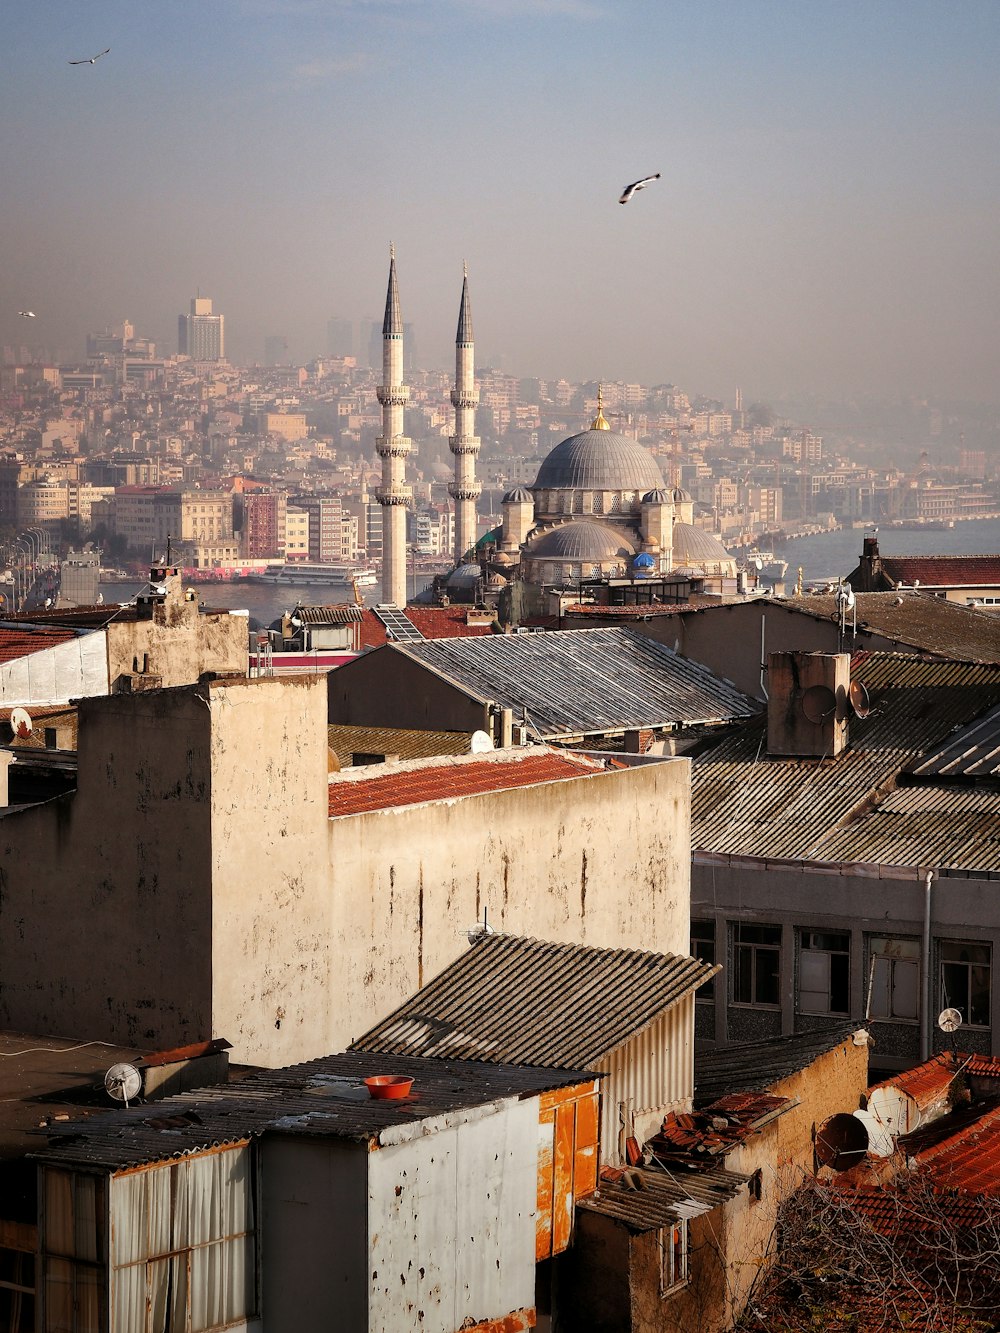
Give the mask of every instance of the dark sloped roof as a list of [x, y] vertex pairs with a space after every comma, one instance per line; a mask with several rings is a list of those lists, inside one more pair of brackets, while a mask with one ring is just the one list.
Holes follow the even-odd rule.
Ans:
[[856, 1021], [751, 1043], [734, 1044], [707, 1051], [696, 1047], [694, 1106], [707, 1107], [729, 1093], [767, 1091], [786, 1078], [805, 1069], [816, 1059], [835, 1049], [860, 1029]]
[[880, 556], [882, 570], [895, 584], [904, 583], [912, 585], [916, 579], [924, 587], [1000, 586], [1000, 554], [982, 554], [978, 555]]
[[390, 1015], [353, 1044], [352, 1049], [561, 1067], [588, 1067], [617, 1049], [719, 970], [690, 957], [546, 942], [501, 934], [479, 937], [470, 949]]
[[331, 723], [328, 727], [328, 746], [336, 753], [342, 768], [351, 767], [353, 754], [396, 754], [402, 761], [470, 753], [472, 732], [431, 731], [381, 727], [351, 726]]
[[[855, 593], [858, 628], [872, 631], [894, 641], [952, 659], [993, 663], [1000, 662], [1000, 615], [967, 607], [908, 589], [904, 591]], [[826, 621], [840, 621], [836, 597], [824, 595], [789, 599], [781, 605], [793, 611]], [[848, 624], [854, 623], [852, 613], [848, 613]]]
[[948, 779], [959, 780], [1000, 777], [1000, 706], [988, 711], [985, 716], [963, 727], [907, 766], [905, 771], [915, 778], [931, 778], [937, 781]]
[[[56, 1161], [93, 1165], [115, 1170], [183, 1156], [223, 1144], [238, 1143], [271, 1131], [309, 1136], [332, 1136], [360, 1142], [377, 1142], [382, 1131], [510, 1096], [521, 1098], [594, 1078], [584, 1071], [541, 1070], [472, 1061], [425, 1060], [348, 1051], [277, 1070], [262, 1071], [237, 1083], [202, 1089], [121, 1111], [48, 1127], [49, 1147], [40, 1139], [35, 1155]], [[414, 1095], [400, 1100], [371, 1100], [361, 1080], [384, 1073], [414, 1077]]]
[[364, 617], [364, 611], [361, 606], [353, 603], [333, 604], [315, 606], [297, 606], [291, 615], [296, 618], [304, 625], [315, 626], [330, 626], [357, 623], [361, 623]]
[[[953, 729], [966, 724], [1000, 701], [1000, 666], [929, 660], [913, 655], [862, 652], [855, 655], [851, 675], [867, 687], [872, 702], [869, 717], [850, 719], [849, 748], [836, 758], [792, 758], [767, 755], [765, 719], [758, 718], [698, 756], [692, 766], [692, 847], [698, 850], [749, 856], [909, 865], [936, 864], [1000, 870], [1000, 841], [988, 837], [994, 821], [977, 835], [971, 829], [964, 842], [947, 838], [948, 809], [955, 818], [961, 811], [954, 792], [922, 830], [917, 820], [888, 838], [888, 815], [931, 807], [931, 797], [913, 798], [908, 808], [901, 793], [894, 794], [880, 821], [880, 803], [896, 791], [902, 770], [914, 759], [938, 747]], [[999, 792], [986, 804], [1000, 817]]]
[[402, 652], [467, 690], [472, 697], [520, 712], [527, 707], [529, 732], [538, 739], [584, 736], [641, 727], [703, 724], [753, 716], [760, 706], [700, 665], [683, 658], [650, 637], [624, 628], [613, 627], [534, 635], [505, 635], [388, 646], [387, 651]]
[[733, 1198], [750, 1178], [719, 1166], [701, 1171], [668, 1173], [654, 1170], [633, 1171], [628, 1174], [642, 1183], [640, 1189], [629, 1188], [624, 1179], [625, 1173], [613, 1173], [611, 1180], [603, 1175], [594, 1194], [576, 1201], [578, 1208], [606, 1216], [622, 1224], [637, 1234], [671, 1225], [674, 1221], [707, 1212]]

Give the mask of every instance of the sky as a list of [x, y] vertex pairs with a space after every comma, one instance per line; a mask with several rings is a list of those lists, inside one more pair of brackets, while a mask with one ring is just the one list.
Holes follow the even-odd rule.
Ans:
[[[80, 358], [86, 333], [130, 319], [167, 354], [176, 350], [176, 320], [198, 290], [224, 314], [230, 360], [261, 360], [266, 335], [284, 336], [295, 361], [324, 353], [328, 319], [382, 317], [390, 242], [395, 243], [403, 316], [414, 327], [419, 364], [446, 367], [452, 359], [464, 261], [468, 261], [478, 360], [525, 376], [675, 384], [732, 403], [738, 385], [746, 402], [796, 394], [1000, 402], [1000, 6], [997, 0], [330, 0], [3, 0], [0, 17], [0, 343], [43, 345]], [[621, 207], [616, 199], [628, 181], [658, 170], [662, 178]], [[95, 65], [67, 64], [111, 46]]]

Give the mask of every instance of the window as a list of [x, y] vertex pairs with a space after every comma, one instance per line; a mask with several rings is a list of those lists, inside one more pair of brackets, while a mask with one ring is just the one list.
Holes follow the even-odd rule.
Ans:
[[[691, 938], [690, 951], [692, 956], [704, 962], [714, 965], [716, 960], [715, 937], [715, 923], [711, 920], [691, 920]], [[715, 980], [714, 977], [701, 986], [696, 993], [696, 999], [710, 1000], [714, 998]]]
[[35, 1326], [35, 1259], [32, 1253], [2, 1247], [0, 1251], [0, 1329], [5, 1333], [33, 1333]]
[[678, 1219], [673, 1225], [661, 1228], [659, 1232], [660, 1272], [660, 1294], [665, 1296], [688, 1281], [688, 1223], [686, 1219]]
[[748, 1181], [748, 1192], [749, 1200], [751, 1204], [759, 1202], [762, 1197], [762, 1168], [758, 1168], [753, 1172]]
[[850, 935], [846, 932], [828, 932], [803, 930], [800, 939], [799, 1009], [804, 1014], [849, 1014]]
[[917, 940], [882, 937], [872, 937], [869, 941], [869, 972], [866, 1016], [873, 1019], [914, 1021], [919, 1017], [919, 944]]
[[779, 999], [781, 927], [740, 922], [733, 925], [733, 1001], [738, 1004], [778, 1006]]
[[100, 1241], [104, 1212], [104, 1182], [96, 1177], [46, 1167], [44, 1174], [44, 1208], [42, 1281], [44, 1298], [44, 1328], [55, 1333], [97, 1333], [99, 1326], [99, 1293], [101, 1289]]
[[990, 945], [982, 944], [942, 941], [940, 945], [940, 974], [941, 1008], [953, 1007], [961, 1011], [964, 1026], [990, 1027]]

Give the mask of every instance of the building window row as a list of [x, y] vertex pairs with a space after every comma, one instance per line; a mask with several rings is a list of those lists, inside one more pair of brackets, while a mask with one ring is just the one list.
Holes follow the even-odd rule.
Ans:
[[[851, 1014], [852, 933], [808, 928], [798, 930], [795, 939], [795, 1008], [803, 1015], [847, 1017]], [[865, 936], [864, 1015], [873, 1020], [908, 1022], [919, 1021], [921, 942], [914, 937]], [[776, 1009], [781, 1005], [783, 930], [779, 924], [732, 922], [729, 926], [727, 1003], [740, 1006]], [[991, 944], [982, 942], [938, 939], [934, 942], [938, 1009], [953, 1008], [961, 1012], [963, 1027], [988, 1028], [991, 1024]], [[695, 918], [691, 925], [691, 955], [712, 964], [720, 960], [715, 921]], [[718, 997], [714, 979], [701, 988], [697, 997], [704, 1002]]]

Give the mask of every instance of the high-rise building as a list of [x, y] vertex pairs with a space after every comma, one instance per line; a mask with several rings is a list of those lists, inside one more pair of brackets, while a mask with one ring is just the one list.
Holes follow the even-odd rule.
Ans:
[[332, 317], [327, 324], [327, 353], [332, 358], [341, 358], [354, 356], [354, 347], [353, 324], [350, 320], [337, 317]]
[[224, 315], [212, 313], [212, 299], [198, 296], [191, 299], [189, 313], [178, 317], [178, 352], [196, 361], [220, 361], [224, 359]]

